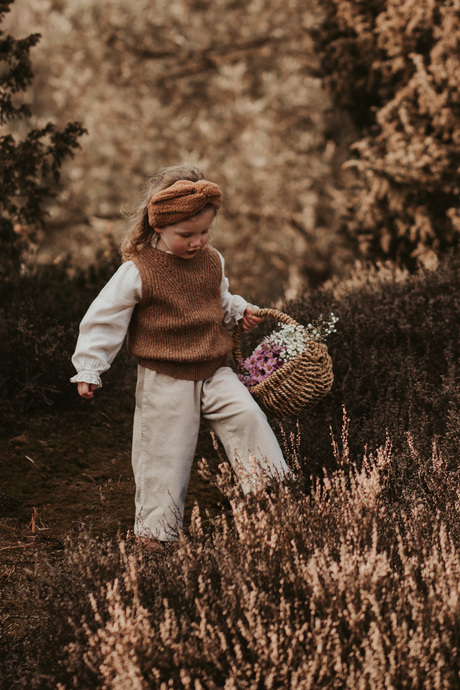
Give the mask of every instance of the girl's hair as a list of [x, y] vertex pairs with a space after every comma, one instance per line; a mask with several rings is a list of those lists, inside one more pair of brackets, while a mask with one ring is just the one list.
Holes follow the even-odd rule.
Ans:
[[156, 176], [148, 180], [145, 190], [143, 201], [127, 215], [132, 219], [133, 223], [127, 235], [121, 245], [121, 250], [123, 261], [129, 260], [146, 245], [150, 243], [159, 234], [149, 225], [147, 205], [153, 195], [169, 187], [180, 180], [186, 180], [194, 182], [204, 179], [204, 174], [199, 168], [187, 164], [165, 168], [160, 170]]

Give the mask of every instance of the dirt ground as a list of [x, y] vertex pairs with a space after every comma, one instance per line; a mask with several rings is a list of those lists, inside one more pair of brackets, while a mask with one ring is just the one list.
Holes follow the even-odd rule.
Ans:
[[[94, 402], [77, 401], [71, 409], [51, 409], [45, 414], [34, 414], [0, 428], [0, 644], [8, 646], [21, 638], [28, 625], [33, 625], [33, 614], [23, 596], [24, 588], [17, 586], [33, 573], [43, 559], [58, 561], [63, 555], [65, 543], [68, 537], [78, 538], [82, 531], [89, 532], [97, 538], [124, 536], [132, 529], [134, 517], [134, 483], [130, 459], [133, 401], [131, 395], [103, 399], [103, 392]], [[199, 501], [201, 510], [215, 511], [221, 498], [216, 489], [208, 484], [199, 474], [195, 462], [186, 503], [185, 528], [188, 522], [194, 502]], [[197, 451], [197, 458], [214, 453], [209, 433], [203, 426]]]

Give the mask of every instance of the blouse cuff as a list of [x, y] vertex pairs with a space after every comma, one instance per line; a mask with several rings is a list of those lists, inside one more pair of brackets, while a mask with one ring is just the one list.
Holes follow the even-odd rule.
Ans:
[[247, 302], [243, 299], [243, 303], [236, 304], [233, 314], [235, 321], [237, 324], [243, 319], [246, 309], [250, 306], [255, 310], [260, 308], [258, 306]]
[[71, 382], [74, 383], [84, 382], [89, 384], [93, 384], [97, 386], [97, 388], [101, 388], [102, 384], [100, 376], [93, 372], [88, 372], [82, 371], [70, 379]]
[[224, 305], [224, 325], [228, 330], [232, 330], [241, 319], [243, 318], [245, 310], [249, 304], [241, 296], [236, 295], [232, 297], [230, 304]]

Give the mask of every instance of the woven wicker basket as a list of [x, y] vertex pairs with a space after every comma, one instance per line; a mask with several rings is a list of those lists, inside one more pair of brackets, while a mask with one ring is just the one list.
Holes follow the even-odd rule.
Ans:
[[[333, 381], [332, 362], [325, 344], [309, 340], [307, 346], [303, 352], [287, 362], [263, 381], [249, 388], [250, 392], [265, 411], [277, 417], [290, 417], [297, 416], [300, 411], [315, 404], [330, 391]], [[284, 324], [299, 325], [293, 318], [275, 309], [254, 310], [254, 316], [268, 317]], [[242, 357], [240, 346], [240, 339], [243, 332], [242, 326], [238, 325], [234, 331], [233, 357], [237, 363]]]

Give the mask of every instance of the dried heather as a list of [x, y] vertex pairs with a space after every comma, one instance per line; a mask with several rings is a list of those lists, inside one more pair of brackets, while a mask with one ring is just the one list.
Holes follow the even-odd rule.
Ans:
[[[216, 516], [211, 527], [195, 506], [189, 532], [166, 555], [138, 558], [125, 540], [103, 549], [92, 541], [75, 555], [75, 546], [69, 550], [65, 578], [50, 585], [49, 597], [59, 595], [50, 624], [73, 630], [73, 640], [43, 652], [42, 664], [51, 664], [60, 689], [77, 687], [113, 689], [136, 688], [276, 688], [407, 687], [436, 688], [454, 687], [459, 678], [460, 568], [458, 542], [450, 520], [459, 518], [459, 495], [446, 512], [435, 514], [414, 495], [411, 507], [392, 502], [389, 485], [396, 458], [390, 439], [374, 453], [355, 459], [349, 450], [345, 417], [340, 439], [333, 441], [336, 469], [312, 480], [311, 490], [306, 491], [298, 477], [247, 498], [240, 496], [223, 466], [219, 480], [229, 497], [229, 510]], [[435, 448], [431, 458], [418, 457], [415, 474], [425, 466], [444, 468]], [[62, 585], [70, 579], [74, 587], [63, 592]]]
[[460, 475], [458, 453], [460, 418], [458, 317], [460, 310], [458, 261], [452, 260], [414, 276], [384, 266], [318, 292], [286, 308], [300, 323], [308, 323], [310, 313], [338, 313], [339, 325], [327, 344], [334, 360], [335, 384], [328, 397], [294, 423], [284, 423], [278, 429], [287, 460], [297, 476], [243, 498], [226, 462], [203, 463], [203, 471], [222, 491], [224, 508], [212, 518], [197, 505], [179, 542], [162, 554], [139, 558], [130, 538], [104, 544], [85, 537], [69, 545], [62, 563], [39, 567], [26, 598], [40, 620], [19, 649], [8, 649], [8, 688], [164, 688], [256, 690], [262, 688], [425, 688], [429, 690], [456, 687], [460, 679]]

